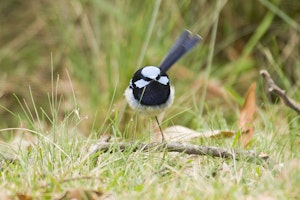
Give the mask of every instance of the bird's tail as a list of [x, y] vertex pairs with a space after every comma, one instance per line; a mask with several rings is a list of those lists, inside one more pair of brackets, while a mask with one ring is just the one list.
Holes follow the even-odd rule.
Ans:
[[161, 72], [165, 72], [178, 60], [186, 53], [192, 49], [196, 44], [202, 40], [202, 38], [198, 35], [193, 35], [190, 31], [186, 30], [185, 30], [176, 41], [172, 48], [170, 50], [166, 57], [163, 60], [159, 66], [161, 70]]

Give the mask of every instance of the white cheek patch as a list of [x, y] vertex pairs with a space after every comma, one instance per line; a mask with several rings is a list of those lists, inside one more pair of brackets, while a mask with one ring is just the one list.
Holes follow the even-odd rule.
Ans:
[[160, 83], [164, 85], [166, 85], [170, 82], [169, 81], [168, 77], [164, 76], [161, 76], [158, 81]]
[[133, 83], [137, 86], [135, 87], [142, 88], [146, 86], [150, 83], [150, 81], [146, 81], [142, 79], [139, 80]]
[[156, 79], [156, 78], [160, 73], [160, 69], [156, 67], [152, 66], [147, 66], [143, 68], [141, 72], [141, 74], [145, 77], [152, 79]]

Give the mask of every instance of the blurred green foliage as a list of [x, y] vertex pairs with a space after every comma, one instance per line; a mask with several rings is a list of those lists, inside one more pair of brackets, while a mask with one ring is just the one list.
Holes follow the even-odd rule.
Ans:
[[[232, 114], [236, 109], [247, 89], [252, 82], [260, 80], [259, 69], [268, 69], [276, 79], [295, 99], [299, 99], [300, 56], [299, 41], [300, 2], [296, 0], [286, 1], [273, 1], [261, 0], [255, 1], [223, 0], [217, 1], [200, 0], [150, 1], [118, 0], [87, 0], [57, 1], [35, 0], [29, 1], [12, 0], [0, 2], [0, 113], [0, 128], [21, 126], [24, 121], [27, 125], [25, 114], [16, 98], [24, 105], [28, 104], [28, 110], [34, 110], [34, 104], [39, 112], [51, 113], [51, 96], [53, 89], [60, 102], [59, 115], [62, 119], [69, 112], [78, 107], [82, 116], [92, 116], [82, 123], [81, 131], [88, 134], [92, 127], [99, 128], [109, 116], [116, 116], [112, 111], [118, 111], [118, 127], [124, 128], [132, 116], [132, 112], [126, 108], [123, 93], [134, 71], [141, 66], [159, 64], [182, 29], [188, 29], [203, 36], [203, 43], [176, 64], [169, 73], [176, 88], [176, 100], [173, 107], [166, 113], [169, 117], [174, 116], [173, 121], [198, 126], [205, 122], [199, 114], [199, 106], [204, 106], [205, 114], [222, 111], [229, 122], [234, 122], [235, 118]], [[219, 18], [215, 46], [211, 46], [211, 32], [218, 16]], [[208, 57], [213, 52], [213, 60], [207, 84], [203, 84], [207, 75]], [[207, 85], [205, 105], [198, 105], [203, 91], [202, 85]], [[259, 88], [258, 98], [266, 103], [263, 87]], [[176, 117], [176, 113], [182, 112], [188, 109], [184, 117]], [[154, 24], [152, 31], [150, 25], [152, 20]], [[224, 97], [223, 91], [230, 94]], [[147, 42], [147, 34], [151, 36]], [[155, 9], [159, 9], [156, 16]]]

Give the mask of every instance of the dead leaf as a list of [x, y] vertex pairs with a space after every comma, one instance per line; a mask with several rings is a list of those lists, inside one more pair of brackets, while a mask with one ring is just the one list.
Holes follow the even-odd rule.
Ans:
[[[163, 130], [164, 135], [166, 140], [169, 141], [189, 141], [196, 138], [200, 138], [217, 137], [231, 137], [233, 136], [235, 132], [230, 130], [209, 130], [201, 132], [196, 131], [192, 129], [182, 126], [178, 125], [174, 125]], [[155, 133], [156, 137], [152, 140], [157, 141], [161, 141], [161, 136], [160, 132]]]
[[16, 152], [22, 151], [26, 151], [33, 147], [37, 142], [37, 137], [32, 134], [28, 131], [29, 130], [24, 128], [24, 129], [21, 128], [16, 131], [16, 135], [13, 140], [9, 142], [5, 142], [0, 140], [0, 153], [5, 159], [10, 161], [13, 162], [17, 159], [17, 155]]
[[67, 192], [67, 197], [68, 199], [81, 200], [81, 199], [85, 197], [83, 197], [84, 195], [84, 191], [82, 189], [78, 188], [74, 189], [70, 191]]
[[260, 194], [257, 196], [250, 196], [250, 195], [245, 197], [245, 200], [255, 200], [259, 199], [268, 200], [274, 200], [278, 199], [278, 198], [271, 196], [273, 195], [266, 192], [265, 194]]
[[102, 197], [102, 199], [100, 200], [115, 200], [116, 198], [114, 194], [110, 193], [106, 194]]
[[23, 133], [21, 133], [17, 134], [14, 138], [10, 143], [10, 145], [16, 152], [19, 149], [23, 150], [27, 150], [33, 147], [37, 142], [37, 137], [30, 133], [25, 129]]
[[254, 133], [253, 119], [256, 111], [256, 106], [255, 93], [256, 83], [252, 83], [247, 92], [247, 94], [245, 98], [245, 102], [240, 110], [240, 116], [238, 122], [238, 128], [241, 132], [241, 134], [239, 138], [239, 143], [244, 147], [246, 147], [249, 143]]
[[59, 199], [62, 200], [83, 200], [87, 199], [94, 200], [102, 200], [103, 198], [103, 193], [98, 191], [92, 190], [87, 190], [80, 188], [77, 188], [66, 191], [66, 193]]
[[0, 191], [0, 199], [3, 200], [12, 200], [12, 199], [6, 192], [2, 191]]
[[17, 196], [19, 200], [31, 200], [34, 199], [30, 196], [26, 194], [18, 193]]

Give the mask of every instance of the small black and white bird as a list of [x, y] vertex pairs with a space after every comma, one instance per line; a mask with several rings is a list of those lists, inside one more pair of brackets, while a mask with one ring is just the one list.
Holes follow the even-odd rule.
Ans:
[[166, 73], [176, 61], [193, 48], [202, 38], [198, 35], [194, 35], [189, 30], [185, 30], [176, 41], [165, 58], [163, 60], [158, 67], [156, 66], [146, 66], [137, 70], [130, 81], [130, 85], [125, 91], [125, 96], [128, 103], [130, 107], [138, 111], [138, 113], [154, 116], [159, 126], [162, 135], [162, 139], [164, 142], [164, 136], [157, 118], [158, 114], [164, 111], [172, 105], [174, 98], [174, 87], [170, 83], [169, 77]]

